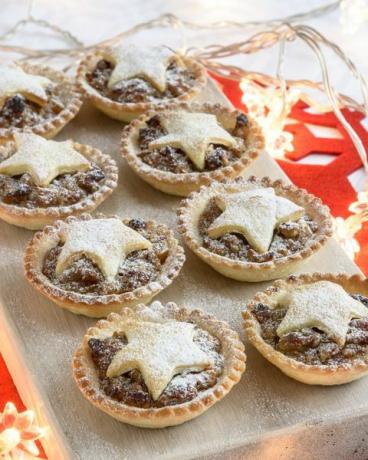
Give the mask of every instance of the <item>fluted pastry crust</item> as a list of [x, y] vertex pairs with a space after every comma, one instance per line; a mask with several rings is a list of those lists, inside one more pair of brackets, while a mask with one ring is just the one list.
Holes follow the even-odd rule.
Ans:
[[242, 314], [244, 321], [244, 328], [247, 338], [256, 349], [269, 361], [290, 377], [307, 384], [334, 385], [347, 383], [362, 377], [368, 373], [368, 356], [355, 362], [332, 365], [308, 365], [291, 358], [276, 350], [262, 339], [260, 325], [251, 312], [258, 302], [275, 304], [287, 291], [292, 290], [299, 286], [324, 280], [339, 284], [349, 293], [358, 293], [368, 297], [368, 281], [360, 275], [356, 275], [350, 276], [346, 274], [318, 273], [311, 273], [298, 276], [291, 275], [285, 280], [279, 280], [263, 291], [257, 293], [247, 305], [247, 310], [243, 311]]
[[100, 389], [96, 369], [91, 358], [87, 340], [95, 335], [102, 329], [111, 327], [120, 321], [122, 316], [125, 318], [130, 315], [139, 313], [142, 309], [147, 308], [143, 305], [138, 305], [133, 309], [123, 308], [119, 314], [113, 313], [108, 316], [107, 320], [100, 321], [93, 327], [88, 330], [81, 345], [76, 350], [73, 360], [73, 374], [76, 382], [84, 397], [90, 401], [93, 405], [120, 421], [133, 425], [148, 428], [161, 428], [181, 424], [200, 415], [225, 396], [240, 379], [245, 369], [245, 360], [244, 347], [237, 334], [224, 322], [201, 310], [191, 310], [187, 308], [179, 308], [175, 303], [171, 302], [165, 305], [165, 318], [174, 319], [180, 321], [190, 321], [219, 339], [221, 343], [221, 353], [224, 358], [224, 368], [215, 386], [198, 394], [193, 400], [180, 404], [158, 408], [151, 408], [147, 409], [130, 406], [109, 397]]
[[[264, 148], [264, 137], [261, 129], [257, 123], [252, 119], [248, 119], [249, 125], [245, 141], [245, 147], [237, 160], [232, 162], [228, 165], [212, 171], [184, 173], [178, 174], [158, 169], [151, 166], [142, 161], [138, 154], [140, 150], [137, 141], [139, 130], [145, 125], [146, 121], [159, 113], [155, 111], [150, 111], [130, 123], [123, 131], [121, 145], [121, 153], [135, 173], [155, 188], [166, 193], [179, 196], [187, 196], [194, 191], [199, 189], [203, 185], [209, 185], [213, 180], [220, 181], [237, 177], [241, 175], [261, 153]], [[225, 126], [233, 120], [235, 109], [222, 106], [218, 104], [196, 104], [198, 103], [186, 104], [184, 103], [174, 109], [181, 110], [214, 114]], [[172, 109], [169, 105], [160, 109], [160, 113], [166, 110], [171, 111]]]
[[[45, 208], [38, 207], [29, 209], [24, 207], [8, 204], [0, 201], [0, 218], [10, 224], [33, 230], [41, 229], [46, 225], [52, 224], [56, 219], [63, 219], [70, 215], [77, 216], [86, 212], [90, 212], [96, 209], [105, 199], [109, 197], [116, 187], [118, 179], [118, 169], [115, 161], [108, 155], [103, 153], [99, 150], [87, 145], [74, 142], [73, 147], [77, 152], [81, 154], [88, 160], [95, 163], [102, 169], [106, 176], [103, 184], [95, 191], [76, 203], [71, 205], [63, 206], [56, 206]], [[0, 158], [6, 158], [10, 152], [14, 150], [14, 142], [9, 142], [3, 146], [0, 146]]]
[[[45, 256], [51, 248], [55, 247], [59, 242], [62, 229], [65, 224], [79, 220], [87, 220], [107, 217], [101, 213], [94, 216], [83, 214], [77, 218], [72, 216], [63, 221], [57, 221], [51, 226], [46, 226], [43, 230], [36, 233], [30, 241], [25, 252], [24, 263], [26, 277], [33, 287], [61, 307], [74, 313], [94, 317], [106, 317], [109, 313], [119, 311], [124, 306], [133, 306], [139, 303], [147, 303], [156, 295], [170, 284], [179, 273], [185, 260], [184, 250], [178, 243], [172, 231], [165, 226], [151, 221], [147, 222], [148, 225], [158, 226], [167, 239], [169, 253], [156, 279], [143, 286], [137, 288], [132, 291], [119, 294], [109, 294], [103, 295], [79, 293], [65, 290], [53, 284], [42, 272], [43, 265]], [[108, 216], [118, 218], [118, 216]]]
[[63, 110], [52, 118], [45, 120], [32, 126], [28, 126], [25, 128], [18, 128], [14, 127], [8, 128], [0, 128], [0, 138], [9, 139], [16, 132], [29, 131], [49, 139], [55, 137], [63, 127], [75, 117], [81, 108], [83, 100], [82, 95], [74, 80], [68, 77], [62, 72], [46, 66], [33, 65], [26, 63], [17, 63], [27, 73], [44, 76], [49, 79], [54, 83], [62, 85], [64, 89], [63, 93], [67, 96]]
[[86, 74], [94, 69], [98, 61], [106, 56], [106, 50], [100, 49], [85, 56], [80, 63], [77, 72], [77, 79], [79, 87], [84, 94], [92, 104], [106, 114], [111, 117], [125, 122], [129, 122], [149, 110], [155, 109], [159, 106], [168, 105], [172, 107], [176, 107], [178, 103], [190, 100], [200, 93], [206, 84], [207, 80], [207, 76], [205, 68], [199, 63], [190, 57], [182, 56], [180, 58], [184, 65], [194, 73], [195, 77], [194, 79], [195, 83], [188, 91], [177, 97], [171, 100], [163, 98], [161, 103], [151, 102], [123, 103], [117, 102], [102, 95], [89, 84], [86, 79]]
[[[321, 248], [332, 234], [332, 223], [328, 207], [323, 205], [320, 199], [293, 185], [287, 184], [280, 180], [273, 181], [269, 177], [257, 178], [253, 176], [246, 180], [241, 178], [235, 181], [213, 182], [207, 187], [201, 187], [198, 191], [191, 194], [187, 199], [183, 200], [178, 210], [178, 229], [188, 247], [205, 262], [225, 276], [241, 281], [258, 282], [282, 277], [291, 273], [306, 259]], [[203, 247], [202, 240], [198, 230], [198, 223], [201, 215], [207, 204], [212, 197], [227, 191], [241, 191], [249, 189], [249, 184], [260, 187], [272, 187], [278, 195], [286, 198], [303, 207], [318, 225], [318, 230], [309, 244], [300, 251], [263, 263], [235, 260], [216, 254]]]

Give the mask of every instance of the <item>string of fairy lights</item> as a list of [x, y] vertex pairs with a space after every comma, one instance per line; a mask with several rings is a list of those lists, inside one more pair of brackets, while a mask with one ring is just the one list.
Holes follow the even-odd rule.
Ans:
[[[368, 88], [367, 81], [344, 51], [315, 29], [302, 23], [340, 9], [340, 21], [344, 30], [348, 33], [354, 33], [364, 21], [368, 21], [368, 4], [366, 0], [344, 0], [334, 1], [303, 13], [266, 21], [237, 22], [233, 21], [223, 21], [212, 23], [200, 23], [183, 20], [172, 14], [164, 14], [152, 20], [139, 24], [112, 37], [95, 44], [87, 46], [72, 33], [44, 19], [33, 16], [33, 0], [28, 2], [28, 11], [26, 17], [18, 21], [0, 36], [0, 52], [16, 53], [21, 61], [49, 62], [61, 58], [66, 59], [68, 63], [64, 70], [69, 70], [86, 53], [97, 47], [110, 46], [144, 30], [162, 27], [197, 30], [210, 29], [240, 29], [249, 36], [243, 41], [226, 45], [209, 45], [202, 48], [187, 48], [184, 52], [198, 59], [210, 72], [238, 81], [243, 92], [243, 101], [251, 115], [257, 119], [264, 129], [266, 135], [268, 151], [276, 157], [282, 157], [285, 152], [293, 150], [293, 135], [283, 130], [294, 103], [301, 99], [318, 112], [333, 111], [351, 138], [361, 159], [364, 169], [368, 174], [368, 166], [365, 148], [360, 138], [343, 115], [342, 108], [349, 108], [368, 115]], [[8, 403], [0, 417], [0, 458], [8, 460], [19, 457], [19, 452], [26, 452], [29, 458], [38, 457], [39, 451], [34, 441], [45, 436], [46, 430], [37, 426], [34, 421], [34, 415], [31, 410], [18, 414], [13, 403]], [[352, 259], [359, 250], [359, 246], [354, 236], [362, 227], [363, 222], [368, 221], [368, 190], [357, 194], [357, 200], [350, 205], [351, 216], [346, 219], [335, 218], [335, 236]], [[322, 83], [304, 79], [292, 80], [285, 77], [284, 61], [288, 44], [299, 40], [310, 48], [321, 70]], [[278, 60], [274, 75], [268, 75], [223, 63], [221, 59], [237, 55], [250, 54], [278, 45]], [[360, 88], [362, 101], [358, 101], [347, 95], [338, 93], [331, 84], [328, 65], [323, 49], [331, 51], [340, 58], [351, 77], [355, 78]], [[14, 38], [29, 24], [45, 29], [64, 41], [68, 48], [56, 49], [35, 49], [6, 43], [10, 38]], [[310, 95], [309, 90], [316, 90], [327, 95], [327, 101], [322, 104]]]

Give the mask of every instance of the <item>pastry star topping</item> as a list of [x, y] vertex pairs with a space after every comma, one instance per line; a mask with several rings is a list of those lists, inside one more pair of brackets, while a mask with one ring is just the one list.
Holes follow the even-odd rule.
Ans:
[[176, 55], [170, 50], [164, 46], [160, 46], [145, 48], [129, 45], [121, 45], [112, 49], [111, 55], [109, 57], [114, 62], [115, 66], [108, 83], [108, 87], [111, 88], [121, 81], [136, 77], [143, 77], [153, 85], [157, 89], [163, 93], [166, 89], [166, 70], [170, 60]]
[[45, 88], [53, 85], [49, 79], [45, 77], [36, 75], [28, 74], [19, 67], [15, 65], [0, 65], [0, 106], [2, 107], [7, 98], [17, 94], [21, 94], [30, 100], [40, 105], [44, 105], [47, 101], [48, 97]]
[[280, 324], [277, 330], [278, 337], [292, 331], [315, 327], [323, 331], [340, 346], [344, 346], [349, 323], [352, 318], [359, 318], [368, 316], [368, 309], [360, 302], [352, 298], [340, 285], [327, 281], [322, 281], [303, 286], [294, 290], [289, 296], [289, 303], [287, 312]]
[[28, 133], [20, 133], [14, 135], [16, 146], [16, 152], [11, 157], [0, 163], [0, 173], [12, 176], [27, 173], [31, 175], [36, 185], [43, 187], [48, 186], [53, 179], [61, 174], [88, 170], [91, 166], [90, 162], [73, 148], [73, 141], [58, 142], [47, 140], [34, 134]]
[[274, 230], [278, 225], [286, 221], [299, 219], [304, 213], [304, 209], [287, 199], [282, 197], [277, 196], [272, 188], [260, 188], [237, 193], [229, 193], [225, 195], [219, 195], [215, 197], [216, 203], [223, 212], [211, 225], [208, 230], [208, 235], [212, 238], [217, 238], [226, 233], [235, 232], [244, 235], [250, 245], [257, 251], [261, 253], [267, 252], [272, 241]]
[[205, 166], [205, 159], [208, 146], [212, 143], [219, 144], [231, 147], [236, 145], [236, 141], [225, 129], [220, 126], [215, 115], [204, 113], [193, 113], [183, 111], [179, 112], [169, 112], [159, 116], [161, 124], [164, 127], [168, 134], [161, 137], [153, 141], [149, 144], [149, 148], [153, 149], [167, 146], [180, 147], [199, 170], [203, 170]]
[[130, 252], [142, 249], [149, 249], [153, 244], [137, 232], [124, 224], [118, 218], [102, 218], [85, 221], [79, 221], [68, 224], [62, 237], [65, 243], [59, 256], [56, 267], [56, 274], [59, 275], [77, 258], [83, 255], [89, 258], [96, 264], [107, 279], [113, 279], [118, 272], [120, 264]]
[[189, 323], [174, 321], [170, 321], [162, 323], [146, 321], [127, 320], [121, 324], [121, 329], [125, 334], [128, 341], [127, 345], [117, 352], [107, 370], [107, 377], [111, 378], [120, 375], [133, 369], [139, 369], [153, 399], [157, 400], [175, 375], [185, 371], [200, 371], [213, 365], [212, 360], [196, 344], [193, 340], [195, 326]]

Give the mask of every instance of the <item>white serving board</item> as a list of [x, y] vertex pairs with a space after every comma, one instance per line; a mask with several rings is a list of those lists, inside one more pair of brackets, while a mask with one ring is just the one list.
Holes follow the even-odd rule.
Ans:
[[[96, 409], [84, 399], [73, 381], [71, 373], [71, 359], [73, 351], [81, 340], [86, 330], [95, 320], [77, 316], [62, 310], [35, 291], [24, 279], [22, 261], [24, 248], [32, 233], [0, 222], [0, 347], [19, 391], [26, 405], [36, 410], [41, 421], [51, 427], [43, 444], [50, 460], [79, 459], [83, 460], [229, 458], [249, 459], [302, 458], [353, 458], [354, 448], [359, 458], [367, 458], [368, 451], [364, 436], [368, 410], [368, 401], [366, 397], [367, 379], [335, 388], [311, 387], [289, 379], [259, 355], [250, 345], [246, 343], [247, 369], [241, 381], [226, 398], [197, 419], [177, 427], [158, 430], [139, 429], [118, 422]], [[98, 211], [134, 217], [154, 218], [176, 229], [175, 212], [180, 200], [156, 191], [142, 181], [132, 172], [119, 155], [119, 143], [121, 124], [108, 118], [86, 103], [80, 114], [57, 138], [62, 139], [72, 138], [82, 143], [90, 144], [113, 156], [118, 161], [120, 169], [119, 187]], [[233, 281], [219, 275], [187, 250], [187, 260], [178, 279], [157, 298], [163, 301], [173, 300], [179, 304], [204, 309], [229, 322], [242, 335], [240, 313], [248, 299], [266, 284], [250, 284]], [[326, 271], [355, 273], [360, 272], [335, 241], [331, 241], [302, 267], [302, 271]], [[264, 152], [245, 174], [287, 179], [273, 159]], [[202, 100], [228, 103], [212, 82], [201, 96]]]

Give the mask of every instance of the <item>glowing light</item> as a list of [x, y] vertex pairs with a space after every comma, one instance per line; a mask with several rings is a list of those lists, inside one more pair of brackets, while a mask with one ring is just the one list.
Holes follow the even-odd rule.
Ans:
[[349, 207], [349, 210], [355, 214], [361, 214], [364, 221], [368, 220], [368, 192], [365, 191], [363, 192], [358, 193], [357, 197], [357, 201], [353, 202]]
[[359, 252], [360, 248], [359, 244], [353, 236], [360, 230], [362, 225], [361, 220], [358, 215], [353, 215], [345, 219], [338, 217], [334, 219], [334, 235], [336, 239], [347, 254], [353, 261], [356, 254]]
[[[247, 107], [249, 115], [253, 117], [260, 125], [263, 129], [266, 140], [266, 147], [268, 152], [275, 157], [283, 157], [285, 152], [293, 150], [293, 135], [283, 130], [287, 121], [287, 117], [291, 111], [294, 104], [300, 99], [305, 99], [305, 95], [299, 92], [286, 90], [285, 96], [280, 88], [271, 86], [264, 86], [250, 79], [243, 79], [240, 84], [240, 87], [243, 92], [242, 101]], [[363, 222], [368, 221], [368, 192], [362, 192], [357, 195], [357, 200], [350, 205], [349, 210], [354, 214], [345, 219], [338, 217], [334, 220], [334, 231], [335, 237], [339, 243], [351, 259], [354, 259], [360, 248], [358, 241], [354, 237], [357, 232], [361, 230]]]
[[360, 248], [359, 244], [354, 237], [362, 228], [364, 222], [368, 221], [368, 192], [360, 192], [357, 196], [357, 201], [353, 202], [349, 207], [349, 209], [353, 214], [345, 220], [340, 217], [336, 218], [334, 223], [335, 225], [335, 237], [351, 259], [354, 259], [355, 254], [359, 252]]
[[33, 458], [39, 456], [39, 450], [35, 442], [38, 439], [44, 436], [46, 432], [45, 428], [38, 427], [34, 422], [34, 415], [33, 411], [28, 410], [19, 414], [13, 403], [8, 402], [5, 406], [2, 414], [0, 414], [0, 458], [5, 460]]
[[286, 91], [285, 98], [283, 96], [282, 90], [276, 87], [270, 86], [265, 87], [252, 80], [247, 79], [243, 79], [239, 85], [243, 92], [242, 101], [246, 106], [249, 114], [259, 123], [263, 130], [266, 140], [266, 149], [273, 157], [283, 157], [285, 151], [293, 151], [293, 135], [283, 130], [287, 120], [288, 115], [300, 96], [299, 91]]
[[368, 21], [368, 2], [365, 0], [342, 0], [340, 4], [340, 9], [341, 13], [340, 17], [340, 21], [343, 27], [343, 32], [349, 34], [354, 34], [360, 27], [364, 22]]

